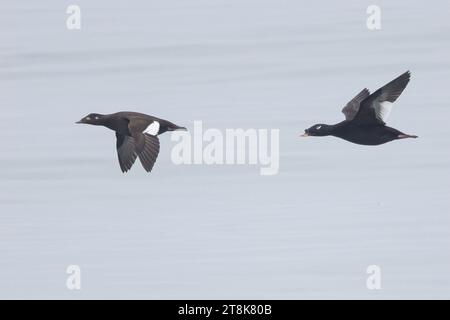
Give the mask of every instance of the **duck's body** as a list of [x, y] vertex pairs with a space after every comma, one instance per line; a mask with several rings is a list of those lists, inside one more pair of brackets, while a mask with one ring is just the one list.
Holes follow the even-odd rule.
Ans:
[[157, 136], [167, 131], [186, 130], [185, 128], [176, 125], [166, 120], [141, 113], [126, 111], [104, 115], [92, 113], [77, 122], [87, 124], [104, 126], [116, 132], [117, 141], [116, 146], [118, 154], [119, 162], [122, 172], [127, 172], [133, 165], [138, 156], [145, 170], [149, 172], [151, 171], [158, 155], [159, 151], [159, 140]]
[[332, 126], [330, 135], [337, 137], [356, 144], [367, 145], [380, 145], [397, 139], [401, 139], [401, 137], [406, 135], [394, 128], [379, 124], [366, 125], [362, 125], [355, 122], [349, 121], [344, 121]]
[[[124, 135], [133, 136], [133, 132], [131, 131], [129, 126], [130, 120], [137, 122], [138, 128], [134, 128], [134, 129], [142, 132], [154, 123], [155, 123], [155, 130], [157, 126], [159, 126], [158, 130], [150, 132], [153, 135], [159, 135], [163, 133], [168, 131], [172, 131], [181, 129], [185, 129], [174, 124], [166, 120], [145, 114], [136, 112], [127, 111], [123, 111], [112, 114], [106, 115], [105, 114], [102, 120], [104, 126], [119, 133]], [[159, 125], [156, 125], [157, 122]], [[151, 131], [151, 128], [148, 129]]]
[[372, 94], [365, 88], [342, 109], [347, 119], [335, 125], [317, 124], [305, 130], [304, 136], [333, 136], [338, 137], [350, 142], [363, 145], [380, 145], [395, 140], [409, 138], [417, 138], [417, 136], [405, 134], [394, 128], [386, 126], [385, 122], [389, 114], [392, 107], [392, 103], [398, 98], [408, 83], [410, 78], [410, 73], [408, 71], [376, 91]]

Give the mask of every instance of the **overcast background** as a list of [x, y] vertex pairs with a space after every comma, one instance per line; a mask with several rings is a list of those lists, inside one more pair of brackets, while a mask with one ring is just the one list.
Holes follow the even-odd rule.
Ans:
[[[432, 5], [419, 1], [293, 1], [265, 0], [125, 1], [0, 1], [0, 108], [1, 134], [0, 169], [0, 298], [126, 298], [179, 299], [252, 298], [259, 299], [344, 298], [450, 298], [450, 145], [449, 141], [450, 1], [434, 1]], [[192, 129], [194, 120], [203, 120], [205, 128], [280, 128], [280, 172], [276, 176], [260, 176], [258, 166], [226, 166], [174, 165], [169, 158], [173, 143], [168, 133], [161, 137], [161, 151], [153, 173], [147, 174], [138, 162], [127, 175], [121, 174], [117, 160], [114, 133], [105, 128], [73, 124], [89, 112], [110, 113], [122, 110], [133, 110], [155, 115]], [[412, 80], [395, 105], [388, 125], [421, 138], [403, 140], [376, 147], [359, 146], [334, 138], [298, 138], [304, 129], [318, 122], [335, 123], [343, 119], [340, 109], [365, 86], [373, 91], [407, 70], [412, 70]], [[66, 289], [66, 268], [73, 263], [82, 269], [82, 290], [73, 291]], [[382, 271], [382, 290], [373, 291], [366, 289], [366, 266], [379, 265]], [[66, 27], [67, 5], [78, 4], [81, 8], [82, 30], [69, 31]], [[381, 31], [366, 29], [367, 7], [373, 3], [382, 7]]]

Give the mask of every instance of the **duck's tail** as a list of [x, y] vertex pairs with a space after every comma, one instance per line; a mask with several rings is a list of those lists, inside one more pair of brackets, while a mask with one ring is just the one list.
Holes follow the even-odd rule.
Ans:
[[399, 136], [398, 134], [398, 139], [413, 138], [418, 138], [418, 136], [417, 135], [401, 134]]

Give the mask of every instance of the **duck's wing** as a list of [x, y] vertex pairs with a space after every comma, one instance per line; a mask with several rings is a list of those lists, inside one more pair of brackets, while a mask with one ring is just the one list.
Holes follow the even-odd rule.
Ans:
[[138, 116], [128, 116], [127, 118], [129, 122], [128, 125], [129, 130], [132, 135], [135, 133], [147, 133], [154, 136], [158, 135], [160, 127], [160, 124], [161, 120], [147, 115], [144, 116], [146, 117]]
[[361, 102], [365, 99], [370, 95], [370, 91], [366, 88], [365, 88], [360, 92], [349, 102], [347, 104], [342, 110], [345, 116], [346, 120], [351, 121], [349, 120], [353, 120], [356, 115], [357, 114], [360, 107]]
[[137, 154], [135, 151], [135, 145], [134, 138], [129, 136], [120, 134], [116, 132], [116, 145], [120, 167], [124, 173], [128, 171], [132, 166], [136, 160]]
[[141, 162], [142, 165], [147, 172], [151, 171], [158, 156], [160, 148], [159, 140], [157, 136], [155, 136], [148, 134], [141, 134], [143, 135], [145, 140], [145, 144], [143, 149], [139, 154], [139, 158]]
[[143, 119], [139, 117], [130, 117], [128, 127], [129, 131], [132, 135], [135, 146], [135, 151], [139, 158], [144, 168], [147, 172], [151, 171], [158, 156], [160, 147], [159, 142], [157, 135], [159, 131], [159, 122], [146, 119]]
[[361, 123], [368, 124], [372, 123], [385, 124], [392, 108], [392, 103], [396, 101], [407, 85], [410, 80], [410, 72], [407, 71], [381, 88], [376, 91], [364, 100], [361, 104], [359, 111], [353, 120]]
[[128, 122], [128, 130], [129, 134], [124, 134], [116, 132], [116, 136], [117, 140], [116, 145], [118, 154], [119, 162], [122, 172], [127, 172], [133, 165], [138, 156], [144, 168], [147, 172], [151, 171], [158, 156], [160, 147], [159, 144], [159, 140], [157, 136], [145, 132], [150, 132], [156, 129], [156, 135], [158, 130], [153, 125], [154, 121], [131, 116], [125, 118]]

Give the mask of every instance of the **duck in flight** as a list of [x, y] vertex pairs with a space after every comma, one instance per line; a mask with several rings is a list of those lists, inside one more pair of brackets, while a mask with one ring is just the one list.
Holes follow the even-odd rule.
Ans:
[[138, 156], [142, 165], [147, 172], [151, 171], [158, 155], [160, 147], [158, 136], [167, 131], [186, 130], [186, 128], [178, 126], [168, 121], [144, 114], [135, 112], [120, 112], [112, 114], [104, 115], [95, 113], [91, 113], [76, 123], [104, 126], [116, 132], [116, 145], [120, 167], [123, 173], [129, 171]]
[[380, 145], [395, 140], [409, 138], [417, 138], [417, 136], [406, 134], [396, 129], [386, 126], [386, 120], [390, 113], [393, 104], [401, 94], [407, 85], [410, 79], [410, 72], [407, 71], [381, 88], [371, 94], [367, 88], [364, 89], [353, 98], [342, 110], [345, 116], [346, 120], [334, 125], [321, 124], [317, 124], [305, 130], [304, 137], [311, 136], [335, 136], [354, 143], [364, 145]]

